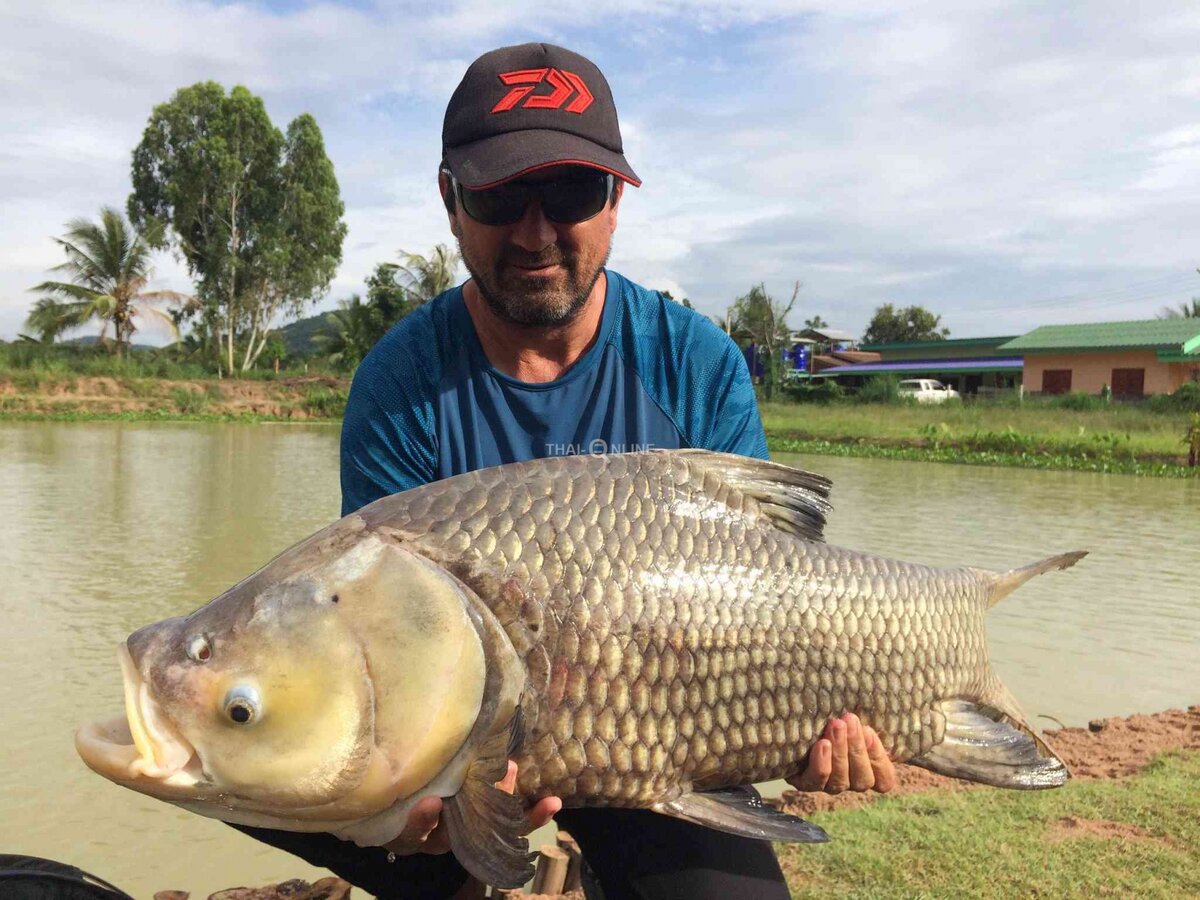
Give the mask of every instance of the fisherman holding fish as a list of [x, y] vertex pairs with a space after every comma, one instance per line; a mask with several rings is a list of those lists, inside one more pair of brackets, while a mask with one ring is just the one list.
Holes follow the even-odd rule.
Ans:
[[1026, 790], [1060, 787], [1070, 777], [1064, 762], [1034, 729], [989, 662], [985, 612], [1034, 576], [1075, 565], [1086, 553], [1064, 552], [1009, 571], [914, 564], [826, 543], [829, 480], [766, 459], [765, 440], [744, 360], [728, 337], [702, 317], [605, 269], [624, 187], [640, 183], [625, 160], [609, 87], [593, 63], [560, 47], [532, 44], [492, 51], [471, 65], [446, 110], [439, 187], [471, 279], [410, 314], [373, 349], [355, 374], [342, 434], [343, 516], [193, 612], [139, 628], [118, 647], [126, 713], [80, 727], [75, 747], [90, 768], [122, 786], [236, 825], [386, 898], [478, 897], [479, 882], [512, 889], [534, 875], [526, 835], [553, 817], [576, 836], [588, 865], [591, 898], [783, 898], [789, 893], [770, 841], [828, 841], [821, 827], [763, 804], [752, 784], [785, 777], [802, 790], [890, 790], [894, 759], [987, 785]]
[[[694, 447], [767, 459], [766, 442], [747, 368], [736, 345], [704, 317], [605, 268], [624, 190], [641, 182], [625, 159], [611, 90], [597, 66], [576, 53], [551, 45], [528, 44], [490, 51], [471, 64], [446, 108], [438, 186], [470, 279], [410, 314], [373, 349], [355, 374], [342, 434], [343, 516], [390, 494], [484, 467], [557, 455]], [[575, 836], [606, 898], [776, 898], [790, 895], [770, 842], [738, 837], [642, 809], [562, 809], [558, 799], [547, 796], [526, 812], [530, 831], [554, 817]], [[440, 799], [429, 797], [416, 805], [402, 834], [385, 849], [363, 848], [329, 835], [248, 829], [254, 836], [319, 864], [384, 897], [450, 897], [467, 876], [448, 849]], [[792, 784], [805, 791], [888, 790], [895, 784], [894, 768], [875, 733], [848, 714], [831, 722]], [[517, 773], [512, 765], [503, 786], [512, 791]]]

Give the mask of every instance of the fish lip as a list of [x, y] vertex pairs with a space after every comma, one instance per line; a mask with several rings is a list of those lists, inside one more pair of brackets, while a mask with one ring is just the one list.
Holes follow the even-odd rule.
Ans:
[[149, 687], [139, 673], [126, 644], [121, 644], [117, 652], [122, 671], [126, 714], [85, 725], [76, 733], [76, 749], [87, 765], [102, 775], [118, 782], [157, 782], [184, 789], [202, 781], [202, 769], [195, 748], [186, 740], [150, 693]]

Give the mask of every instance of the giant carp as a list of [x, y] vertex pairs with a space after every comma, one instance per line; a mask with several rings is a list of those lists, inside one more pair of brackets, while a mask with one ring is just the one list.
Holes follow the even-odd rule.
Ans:
[[[893, 758], [966, 779], [1009, 788], [1048, 788], [1064, 783], [1068, 770], [1030, 725], [989, 664], [983, 617], [989, 607], [1039, 572], [1072, 566], [1084, 553], [1067, 553], [1003, 573], [973, 567], [934, 568], [840, 548], [822, 541], [830, 483], [819, 476], [760, 460], [694, 450], [552, 458], [475, 471], [381, 499], [312, 535], [192, 614], [138, 629], [120, 648], [126, 715], [79, 729], [75, 745], [89, 767], [121, 785], [229, 822], [299, 831], [326, 831], [366, 846], [395, 839], [419, 798], [440, 795], [453, 851], [468, 870], [485, 881], [510, 888], [530, 876], [523, 803], [555, 794], [568, 806], [639, 806], [757, 839], [826, 840], [821, 828], [764, 806], [748, 784], [796, 774], [829, 718], [852, 710], [877, 731]], [[515, 797], [496, 788], [511, 756], [520, 766]]]

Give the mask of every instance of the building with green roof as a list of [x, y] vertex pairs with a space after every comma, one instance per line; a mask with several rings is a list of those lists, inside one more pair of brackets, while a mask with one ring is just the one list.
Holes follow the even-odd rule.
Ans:
[[1200, 382], [1200, 319], [1190, 318], [1043, 326], [1002, 344], [998, 350], [1024, 357], [1023, 382], [1026, 390], [1053, 394], [1072, 392], [1100, 393], [1107, 385], [1115, 396], [1130, 397], [1172, 392], [1189, 380]]

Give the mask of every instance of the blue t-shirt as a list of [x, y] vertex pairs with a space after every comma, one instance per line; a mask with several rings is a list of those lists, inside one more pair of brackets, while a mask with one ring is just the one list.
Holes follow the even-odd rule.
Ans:
[[527, 384], [499, 371], [486, 359], [459, 287], [448, 290], [403, 319], [369, 353], [355, 373], [343, 424], [341, 448], [342, 513], [347, 514], [383, 496], [454, 475], [494, 465], [557, 455], [696, 447], [767, 458], [766, 442], [745, 360], [733, 341], [705, 317], [606, 269], [607, 292], [597, 341], [559, 380]]

